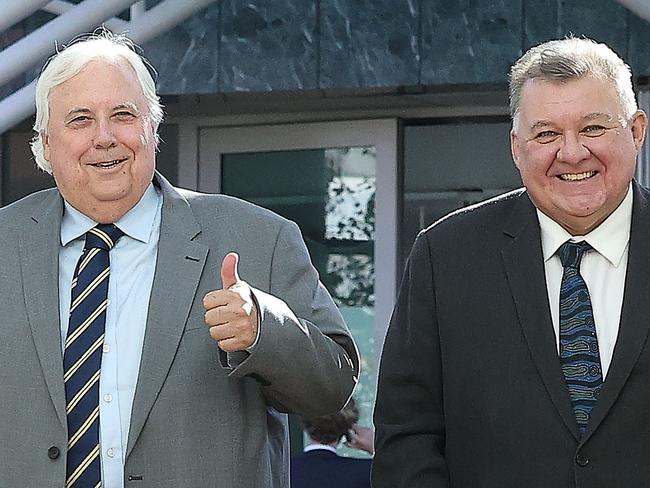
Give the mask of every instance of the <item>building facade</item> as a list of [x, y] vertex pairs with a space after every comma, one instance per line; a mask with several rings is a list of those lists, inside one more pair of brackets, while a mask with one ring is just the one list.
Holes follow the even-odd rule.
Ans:
[[[143, 44], [144, 53], [158, 72], [157, 83], [166, 111], [158, 168], [171, 182], [187, 188], [236, 195], [274, 210], [298, 222], [321, 276], [342, 309], [361, 348], [365, 371], [358, 393], [364, 416], [361, 421], [369, 425], [380, 349], [406, 256], [417, 232], [447, 212], [520, 186], [520, 179], [510, 157], [507, 76], [509, 66], [530, 46], [567, 35], [586, 36], [607, 43], [632, 66], [642, 107], [649, 110], [650, 23], [615, 0], [218, 0], [168, 31]], [[0, 199], [5, 205], [32, 191], [52, 185], [52, 178], [37, 171], [28, 148], [32, 121], [29, 117], [1, 136]], [[0, 40], [6, 47], [54, 19], [53, 14], [41, 10], [2, 33]], [[1, 87], [5, 97], [38, 75], [37, 66]], [[646, 146], [638, 177], [645, 184], [650, 183], [647, 167], [650, 157]], [[138, 2], [149, 10], [163, 0]], [[126, 21], [132, 11], [119, 14]]]

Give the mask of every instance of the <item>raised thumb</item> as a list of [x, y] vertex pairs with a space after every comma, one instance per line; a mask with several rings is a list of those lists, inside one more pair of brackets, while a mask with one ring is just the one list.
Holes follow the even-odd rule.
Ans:
[[222, 289], [227, 289], [236, 284], [240, 279], [238, 273], [238, 264], [239, 258], [238, 254], [234, 252], [230, 252], [224, 257], [221, 268]]

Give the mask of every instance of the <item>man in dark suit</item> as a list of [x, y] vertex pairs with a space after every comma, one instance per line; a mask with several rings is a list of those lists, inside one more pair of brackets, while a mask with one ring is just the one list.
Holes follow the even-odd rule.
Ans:
[[350, 447], [363, 450], [372, 455], [374, 451], [373, 446], [373, 432], [370, 428], [358, 426], [359, 412], [353, 399], [339, 412], [332, 414], [303, 419], [304, 429], [310, 440], [303, 453], [291, 459], [291, 488], [370, 488], [370, 459], [362, 459], [339, 456], [336, 450], [343, 438], [349, 439], [346, 444]]
[[339, 410], [346, 402], [356, 382], [358, 363], [356, 348], [338, 310], [319, 280], [296, 225], [264, 209], [224, 195], [205, 195], [173, 188], [154, 168], [162, 108], [146, 64], [126, 39], [102, 34], [73, 44], [57, 53], [42, 72], [36, 87], [37, 113], [32, 147], [38, 166], [53, 175], [57, 188], [38, 192], [0, 210], [0, 438], [0, 487], [135, 488], [286, 488], [289, 483], [287, 411], [312, 416]]
[[375, 415], [376, 451], [373, 467], [374, 488], [490, 488], [643, 487], [650, 481], [650, 260], [650, 193], [632, 181], [637, 157], [645, 137], [648, 117], [637, 108], [628, 66], [608, 47], [583, 38], [545, 42], [529, 51], [513, 66], [510, 77], [512, 154], [525, 188], [449, 215], [418, 235], [412, 250], [383, 350]]

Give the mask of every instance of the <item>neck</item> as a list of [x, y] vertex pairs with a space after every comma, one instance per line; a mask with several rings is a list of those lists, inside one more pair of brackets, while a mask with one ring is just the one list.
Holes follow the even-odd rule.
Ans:
[[320, 442], [316, 440], [310, 438], [309, 440], [309, 444], [307, 445], [325, 445], [336, 449], [339, 443], [339, 440], [329, 443]]

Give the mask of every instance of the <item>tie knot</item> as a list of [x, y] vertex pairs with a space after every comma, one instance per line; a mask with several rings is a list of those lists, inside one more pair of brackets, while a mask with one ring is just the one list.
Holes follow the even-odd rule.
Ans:
[[88, 231], [86, 234], [85, 248], [87, 249], [98, 248], [106, 250], [110, 250], [124, 233], [119, 228], [113, 224], [100, 224]]
[[585, 241], [575, 243], [577, 242], [566, 241], [559, 249], [559, 256], [564, 268], [570, 267], [571, 268], [579, 269], [580, 263], [584, 253], [593, 248]]

